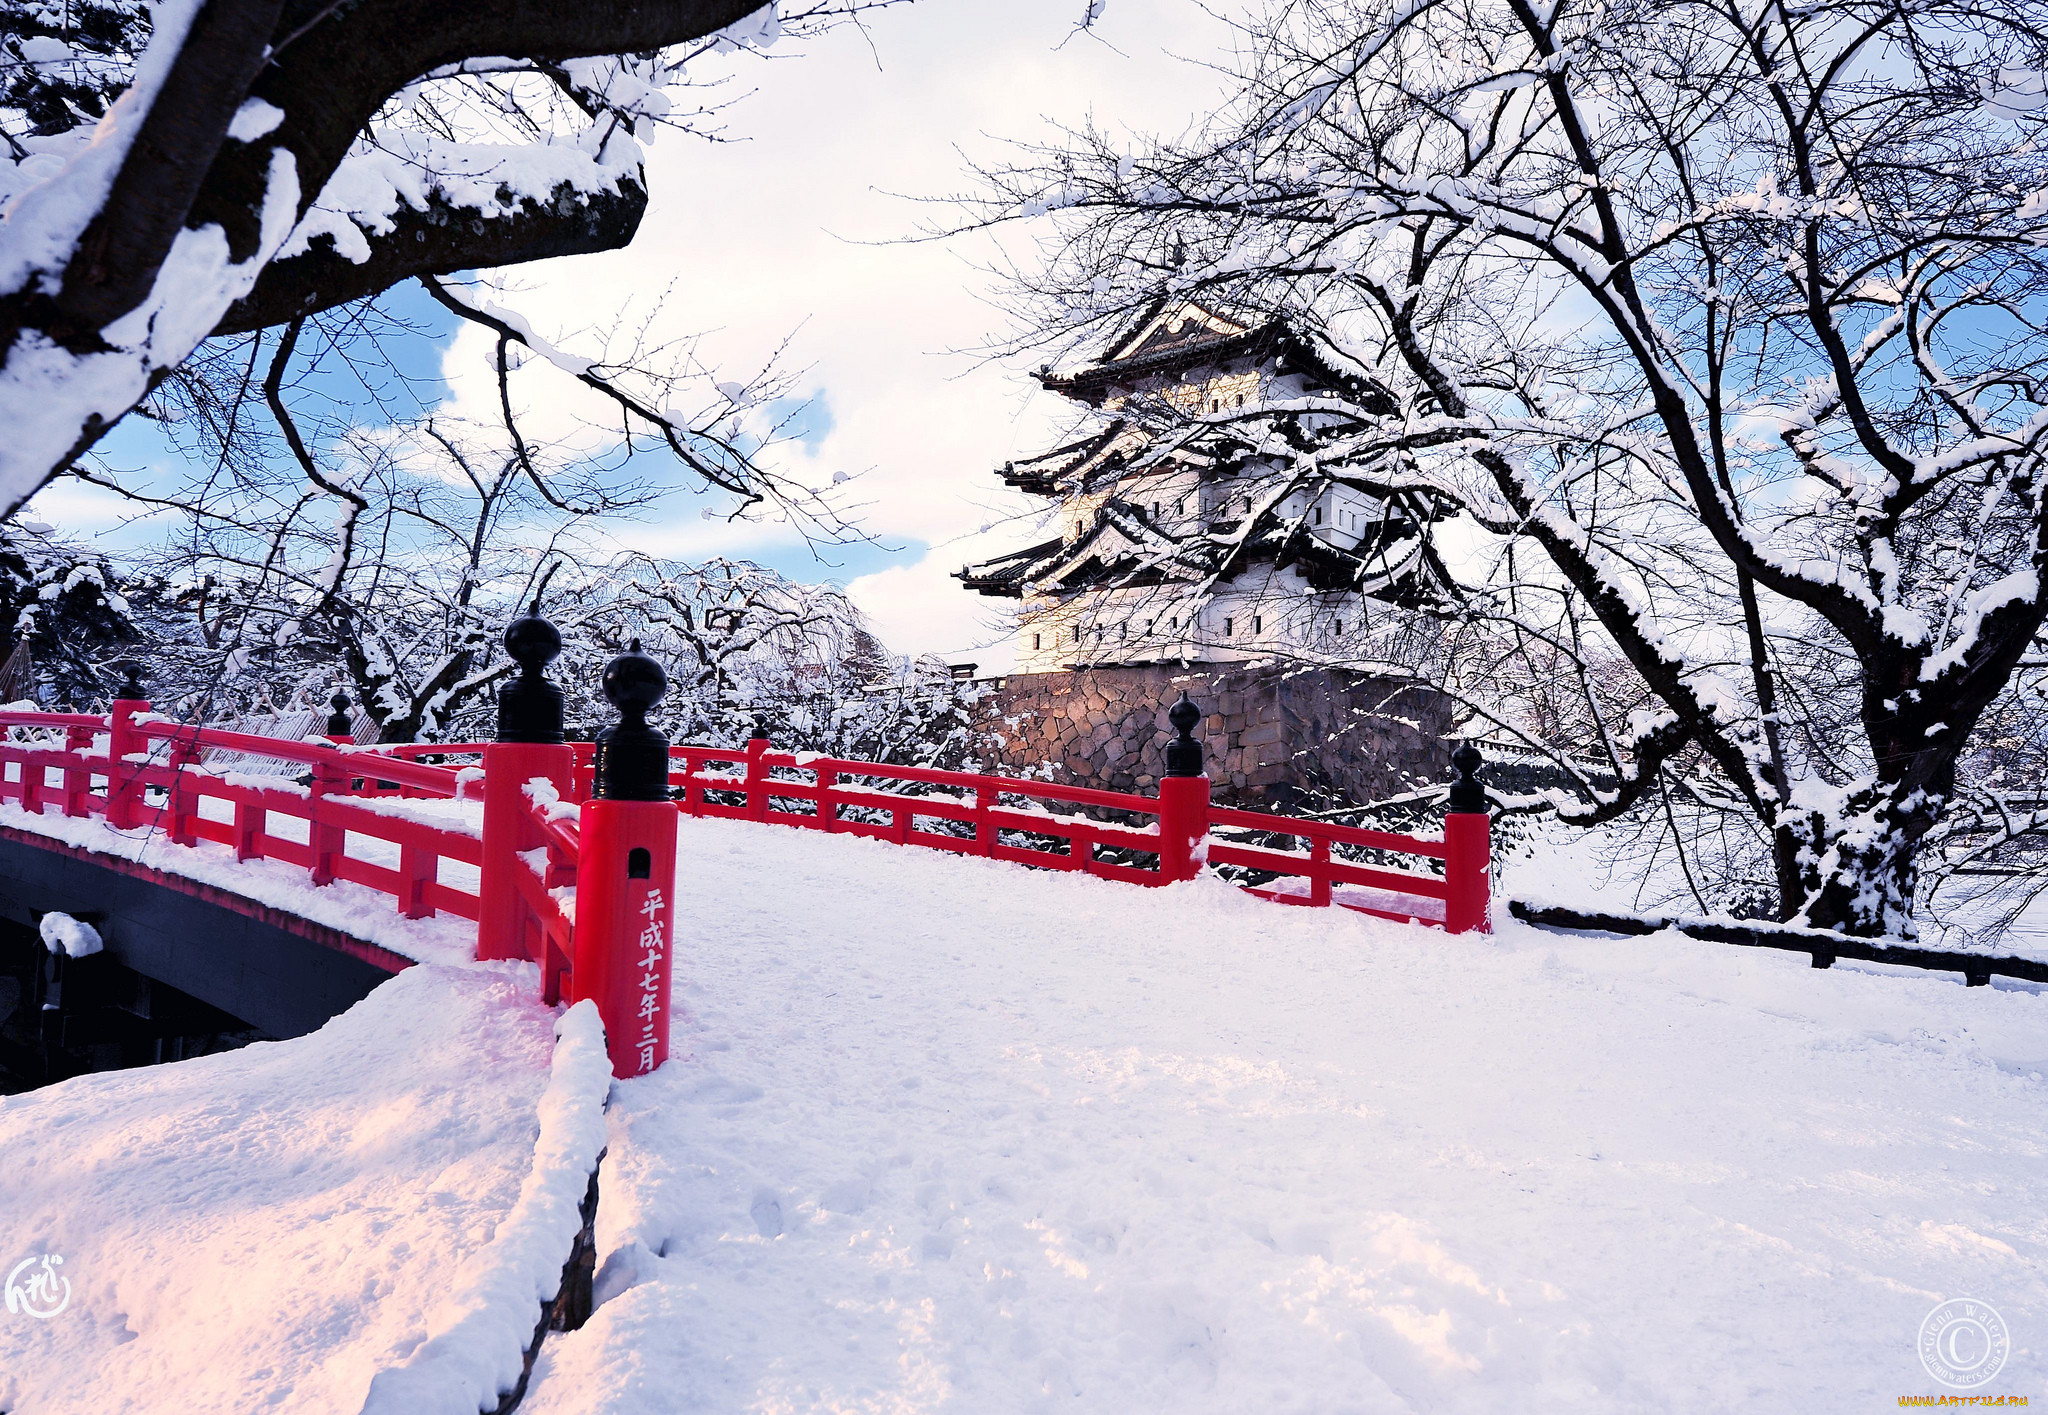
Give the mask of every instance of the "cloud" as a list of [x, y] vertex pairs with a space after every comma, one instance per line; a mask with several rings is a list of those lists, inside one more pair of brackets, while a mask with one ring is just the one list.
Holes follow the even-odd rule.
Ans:
[[[597, 329], [621, 313], [638, 319], [665, 296], [652, 330], [660, 338], [700, 334], [699, 357], [725, 381], [756, 368], [786, 338], [799, 394], [823, 395], [830, 415], [782, 451], [788, 468], [814, 486], [845, 470], [866, 529], [886, 543], [932, 547], [917, 559], [854, 579], [850, 588], [893, 649], [967, 656], [1009, 604], [973, 595], [947, 576], [965, 562], [1029, 543], [1029, 524], [976, 530], [1029, 509], [991, 470], [1051, 443], [1069, 411], [1016, 369], [954, 352], [1009, 331], [979, 264], [995, 251], [986, 239], [900, 244], [934, 209], [908, 199], [962, 190], [967, 156], [997, 157], [1000, 138], [1044, 135], [1047, 120], [1178, 131], [1218, 94], [1216, 75], [1166, 53], [1212, 56], [1228, 41], [1224, 26], [1188, 0], [1122, 0], [1096, 25], [1097, 38], [1073, 33], [1079, 5], [1018, 5], [1000, 0], [925, 0], [802, 45], [727, 60], [736, 82], [758, 87], [731, 112], [726, 144], [663, 133], [649, 151], [652, 208], [630, 249], [506, 271], [507, 303], [568, 351], [593, 353]], [[839, 578], [785, 526], [731, 527], [701, 518], [702, 501], [685, 497], [621, 534], [639, 547], [677, 555], [748, 554], [806, 578]], [[569, 436], [578, 417], [604, 416], [569, 380], [535, 361], [513, 377], [546, 436]], [[482, 421], [496, 416], [487, 334], [471, 329], [455, 339], [443, 363], [457, 406]]]
[[854, 579], [846, 589], [884, 643], [906, 652], [937, 654], [950, 662], [973, 661], [984, 671], [1001, 672], [1011, 667], [1012, 649], [1009, 620], [1014, 601], [987, 598], [970, 592], [950, 577], [964, 558], [940, 549], [914, 561]]

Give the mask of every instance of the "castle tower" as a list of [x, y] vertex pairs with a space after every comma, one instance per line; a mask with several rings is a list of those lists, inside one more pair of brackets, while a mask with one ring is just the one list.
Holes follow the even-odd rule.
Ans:
[[1444, 581], [1426, 530], [1444, 511], [1422, 493], [1374, 494], [1372, 467], [1326, 466], [1312, 477], [1291, 469], [1291, 452], [1323, 445], [1356, 430], [1356, 421], [1316, 410], [1317, 394], [1337, 391], [1353, 406], [1394, 413], [1394, 400], [1362, 370], [1298, 335], [1281, 320], [1233, 316], [1185, 298], [1161, 297], [1093, 363], [1073, 373], [1040, 369], [1040, 384], [1084, 406], [1096, 425], [1077, 440], [999, 469], [1006, 484], [1057, 503], [1058, 535], [962, 570], [956, 577], [976, 592], [1019, 600], [1015, 670], [1021, 674], [1122, 666], [1341, 662], [1386, 605], [1420, 604]]

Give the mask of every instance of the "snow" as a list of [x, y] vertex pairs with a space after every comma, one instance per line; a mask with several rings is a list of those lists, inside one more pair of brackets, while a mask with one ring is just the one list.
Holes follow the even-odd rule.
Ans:
[[606, 1141], [603, 1108], [613, 1076], [595, 1003], [585, 1000], [561, 1015], [552, 1076], [538, 1106], [539, 1130], [532, 1167], [514, 1205], [488, 1249], [467, 1262], [451, 1307], [461, 1315], [403, 1364], [380, 1373], [372, 1383], [362, 1415], [468, 1415], [493, 1406], [518, 1380], [539, 1307], [557, 1296], [563, 1269], [582, 1224], [580, 1207]]
[[240, 106], [227, 131], [227, 136], [236, 142], [251, 143], [275, 130], [285, 117], [283, 110], [259, 98], [250, 98]]
[[60, 953], [73, 958], [82, 958], [102, 951], [103, 943], [100, 935], [92, 926], [62, 912], [52, 911], [43, 916], [39, 925], [39, 935], [44, 946], [53, 953]]
[[1856, 1409], [1933, 1389], [1914, 1352], [1920, 1319], [1955, 1294], [1991, 1302], [2016, 1336], [1998, 1392], [2038, 1386], [2048, 1305], [2048, 1002], [2038, 988], [1767, 954], [1664, 934], [1629, 940], [1547, 934], [1502, 918], [1489, 938], [1265, 903], [1211, 878], [1157, 890], [772, 825], [681, 818], [674, 1059], [654, 1076], [611, 1083], [592, 1009], [542, 1010], [532, 966], [414, 967], [313, 1037], [143, 1071], [94, 1076], [0, 1103], [0, 1255], [61, 1254], [76, 1311], [0, 1325], [0, 1410], [183, 1409], [466, 1412], [517, 1377], [521, 1345], [559, 1276], [590, 1167], [602, 1149], [597, 1310], [584, 1330], [547, 1338], [522, 1409], [532, 1415], [707, 1411], [1676, 1411]]
[[1997, 1391], [2039, 1386], [2048, 1252], [2048, 1010], [2038, 990], [1763, 954], [1664, 935], [1632, 941], [1550, 935], [1505, 921], [1492, 939], [1257, 902], [1211, 880], [1157, 891], [771, 826], [683, 820], [675, 1059], [658, 1074], [615, 1086], [599, 1221], [601, 1305], [587, 1328], [548, 1341], [523, 1408], [529, 1415], [742, 1410], [1380, 1411], [1858, 1409], [1934, 1388], [1913, 1352], [1919, 1321], [1945, 1295], [1972, 1294], [2002, 1311], [2018, 1347]]
[[[295, 223], [299, 198], [295, 158], [281, 147], [271, 153], [261, 211], [258, 247], [246, 260], [233, 261], [224, 231], [216, 224], [179, 231], [156, 274], [150, 293], [140, 304], [99, 331], [108, 350], [76, 356], [33, 329], [16, 338], [0, 373], [0, 406], [8, 409], [10, 436], [0, 444], [0, 500], [10, 505], [28, 496], [68, 455], [93, 416], [112, 423], [145, 395], [152, 371], [181, 364], [230, 306], [247, 292]], [[154, 88], [145, 89], [142, 76], [164, 53], [173, 54], [195, 4], [166, 2], [155, 9], [157, 27], [133, 83], [101, 121], [93, 143], [52, 179], [24, 193], [8, 206], [0, 223], [0, 289], [14, 289], [16, 281], [52, 279], [110, 184], [140, 114]]]
[[[0, 1101], [0, 1261], [55, 1253], [72, 1288], [67, 1308], [48, 1320], [0, 1320], [0, 1409], [48, 1414], [275, 1409], [353, 1415], [379, 1372], [460, 1339], [467, 1297], [497, 1268], [506, 1293], [521, 1291], [545, 1251], [530, 1195], [562, 1165], [557, 1140], [602, 1122], [591, 1107], [587, 1036], [552, 1045], [553, 1012], [538, 1005], [531, 966], [409, 969], [312, 1036], [162, 1066], [89, 1076]], [[572, 1101], [591, 1113], [580, 1120], [556, 1112]], [[524, 1316], [526, 1337], [540, 1314], [536, 1304]], [[556, 1235], [564, 1253], [573, 1225]]]
[[781, 31], [778, 4], [770, 1], [713, 35], [712, 49], [717, 53], [737, 49], [766, 49], [773, 46], [780, 37]]

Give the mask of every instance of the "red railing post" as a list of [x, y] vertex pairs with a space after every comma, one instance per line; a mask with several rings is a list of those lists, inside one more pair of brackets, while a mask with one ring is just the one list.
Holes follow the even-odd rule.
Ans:
[[837, 812], [836, 790], [838, 779], [837, 769], [820, 766], [816, 770], [817, 798], [817, 809], [821, 830], [830, 833], [837, 832], [840, 824]]
[[590, 799], [594, 777], [593, 744], [576, 743], [571, 745], [575, 758], [572, 801], [579, 803]]
[[765, 726], [757, 724], [746, 746], [746, 771], [747, 819], [764, 821], [768, 818], [769, 800], [769, 774], [764, 759], [771, 746]]
[[538, 605], [507, 628], [504, 646], [523, 671], [499, 692], [497, 741], [486, 745], [483, 754], [484, 785], [479, 892], [478, 958], [489, 960], [538, 958], [540, 931], [529, 924], [530, 911], [521, 896], [518, 872], [531, 869], [519, 855], [544, 843], [525, 789], [532, 778], [545, 777], [565, 798], [576, 796], [576, 750], [564, 742], [562, 692], [544, 678], [546, 666], [561, 650], [559, 632], [538, 614]]
[[189, 847], [198, 844], [190, 822], [198, 813], [197, 794], [185, 785], [184, 767], [199, 760], [196, 740], [190, 743], [172, 742], [169, 749], [168, 766], [171, 773], [171, 780], [166, 799], [167, 832], [173, 843]]
[[260, 839], [266, 828], [267, 810], [257, 802], [246, 800], [237, 800], [234, 807], [233, 830], [235, 858], [239, 862], [262, 857]]
[[669, 1047], [676, 851], [680, 813], [668, 797], [668, 745], [665, 737], [645, 722], [645, 714], [665, 692], [666, 678], [656, 661], [638, 652], [637, 640], [631, 651], [612, 660], [602, 678], [606, 695], [622, 712], [622, 721], [606, 732], [594, 797], [581, 808], [571, 1000], [595, 999], [604, 1024], [614, 1074], [622, 1078], [647, 1074], [666, 1062]]
[[347, 770], [337, 755], [313, 764], [308, 802], [310, 862], [311, 881], [316, 887], [331, 884], [335, 877], [335, 861], [345, 853], [346, 833], [344, 828], [322, 820], [324, 801], [331, 795], [345, 795], [347, 790]]
[[[62, 770], [62, 810], [67, 817], [80, 817], [90, 814], [86, 798], [90, 789], [90, 769], [68, 760]], [[88, 751], [92, 745], [93, 733], [85, 728], [71, 727], [66, 729], [65, 752], [73, 757]]]
[[534, 777], [546, 778], [566, 800], [574, 792], [574, 755], [569, 745], [500, 741], [484, 746], [484, 785], [479, 892], [478, 958], [485, 960], [524, 959], [532, 956], [527, 945], [533, 931], [526, 926], [527, 907], [521, 896], [515, 871], [531, 870], [521, 854], [544, 844], [525, 788]]
[[120, 697], [113, 701], [109, 717], [109, 733], [106, 818], [109, 825], [119, 828], [130, 828], [142, 824], [142, 787], [137, 775], [138, 768], [126, 760], [128, 756], [148, 752], [148, 741], [134, 724], [134, 717], [150, 712], [151, 703], [140, 695], [142, 690], [131, 666]]
[[399, 867], [400, 887], [398, 902], [402, 916], [409, 919], [433, 916], [436, 911], [428, 896], [428, 886], [437, 881], [439, 857], [424, 846], [405, 842], [401, 846]]
[[1211, 783], [1204, 770], [1202, 745], [1192, 734], [1201, 719], [1201, 711], [1184, 693], [1168, 712], [1168, 719], [1177, 734], [1165, 749], [1166, 774], [1159, 781], [1159, 874], [1163, 883], [1194, 879], [1200, 871], [1205, 857], [1211, 805]]
[[1459, 778], [1453, 783], [1444, 822], [1446, 861], [1445, 929], [1449, 933], [1490, 932], [1490, 822], [1484, 790], [1473, 774], [1481, 763], [1480, 751], [1468, 743], [1453, 753], [1452, 761]]
[[[45, 775], [45, 768], [36, 747], [27, 747], [20, 756], [20, 806], [25, 813], [32, 816], [41, 814]], [[0, 740], [12, 735], [10, 730], [0, 728]]]

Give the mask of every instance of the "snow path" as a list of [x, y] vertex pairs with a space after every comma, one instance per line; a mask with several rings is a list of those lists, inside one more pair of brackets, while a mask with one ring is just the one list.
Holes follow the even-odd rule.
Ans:
[[1210, 883], [1158, 891], [766, 826], [683, 820], [675, 1059], [656, 1076], [615, 1085], [599, 1224], [601, 1307], [588, 1327], [545, 1345], [526, 1415], [708, 1411], [1214, 1412], [1870, 1410], [1937, 1389], [1913, 1351], [1919, 1322], [1940, 1297], [1972, 1294], [2002, 1310], [2016, 1351], [1988, 1392], [2040, 1392], [2048, 1316], [2048, 1001], [2037, 990], [1875, 970], [1663, 936], [1622, 942], [1551, 936], [1513, 924], [1489, 940], [1263, 903]]
[[[0, 1263], [54, 1252], [72, 1286], [69, 1307], [47, 1321], [0, 1312], [0, 1410], [38, 1415], [284, 1410], [355, 1415], [378, 1369], [397, 1365], [471, 1317], [460, 1281], [507, 1258], [505, 1236], [534, 1166], [542, 1092], [549, 1084], [557, 1013], [539, 1006], [531, 966], [475, 965], [463, 970], [422, 964], [397, 976], [313, 1035], [164, 1066], [92, 1075], [0, 1101]], [[539, 1308], [522, 1303], [514, 1327], [529, 1336]]]

